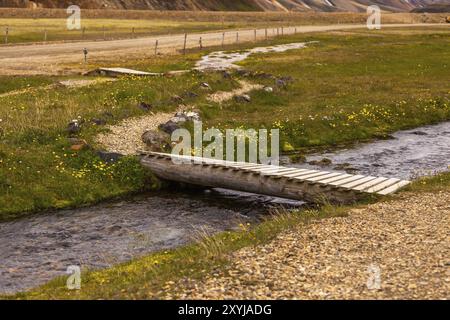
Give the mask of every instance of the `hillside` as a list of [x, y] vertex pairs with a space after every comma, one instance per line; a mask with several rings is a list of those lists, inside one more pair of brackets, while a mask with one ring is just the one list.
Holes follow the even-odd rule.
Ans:
[[85, 9], [98, 9], [102, 8], [119, 9], [173, 10], [214, 11], [307, 11], [334, 12], [338, 11], [357, 12], [365, 11], [367, 6], [373, 4], [379, 5], [383, 10], [392, 11], [402, 11], [421, 10], [429, 5], [442, 4], [448, 3], [448, 0], [235, 0], [231, 1], [227, 0], [80, 0], [76, 1], [66, 0], [0, 0], [0, 7], [33, 8], [37, 7], [50, 8], [65, 8], [72, 4], [76, 4]]

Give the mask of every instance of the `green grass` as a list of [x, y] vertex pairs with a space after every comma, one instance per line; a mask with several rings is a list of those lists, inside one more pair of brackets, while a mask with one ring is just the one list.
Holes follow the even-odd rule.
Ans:
[[[126, 158], [113, 165], [102, 164], [96, 153], [95, 136], [106, 129], [91, 122], [92, 118], [103, 118], [111, 125], [125, 118], [147, 114], [136, 106], [143, 100], [155, 106], [153, 112], [174, 111], [179, 106], [170, 99], [175, 95], [181, 95], [188, 90], [199, 93], [198, 101], [204, 99], [206, 92], [199, 90], [199, 84], [204, 81], [214, 84], [218, 89], [223, 90], [231, 88], [235, 85], [233, 81], [222, 82], [219, 74], [205, 75], [191, 73], [173, 78], [122, 78], [117, 81], [80, 88], [70, 88], [58, 87], [50, 89], [37, 87], [22, 94], [0, 97], [0, 220], [8, 220], [45, 209], [70, 207], [94, 203], [98, 201], [158, 187], [158, 183], [148, 171], [143, 170], [136, 159]], [[66, 130], [67, 124], [73, 119], [83, 120], [82, 130], [78, 137], [87, 141], [94, 149], [87, 149], [80, 152], [71, 151]], [[155, 68], [165, 69], [167, 65], [186, 64], [183, 57], [160, 58], [158, 65], [151, 64]], [[43, 84], [53, 83], [60, 78], [43, 78]], [[15, 79], [11, 79], [7, 86], [16, 87]], [[22, 83], [27, 83], [35, 78], [23, 78]], [[193, 99], [186, 98], [185, 103], [191, 103]]]
[[0, 95], [13, 91], [17, 90], [21, 90], [43, 86], [47, 84], [51, 84], [53, 82], [47, 77], [40, 76], [28, 77], [20, 77], [0, 76]]
[[[190, 90], [198, 93], [200, 97], [186, 99], [185, 104], [197, 106], [201, 111], [206, 127], [277, 127], [281, 129], [282, 145], [290, 145], [299, 150], [315, 147], [333, 146], [385, 136], [396, 130], [450, 119], [449, 89], [450, 38], [438, 28], [433, 34], [428, 28], [426, 36], [416, 30], [369, 33], [361, 32], [339, 35], [299, 35], [282, 38], [269, 42], [273, 44], [300, 41], [319, 40], [308, 48], [279, 54], [254, 55], [243, 63], [246, 69], [282, 76], [291, 76], [295, 79], [287, 88], [277, 89], [272, 93], [261, 91], [252, 93], [253, 101], [247, 104], [238, 104], [232, 101], [220, 105], [206, 101], [206, 93], [197, 86], [202, 82], [208, 82], [215, 91], [231, 90], [237, 86], [236, 80], [224, 80], [219, 73], [203, 74], [193, 72], [173, 78], [123, 78], [116, 82], [99, 84], [82, 88], [44, 88], [49, 84], [56, 82], [58, 77], [1, 78], [1, 92], [31, 87], [26, 93], [0, 97], [0, 219], [5, 220], [46, 209], [83, 205], [155, 187], [159, 184], [132, 159], [127, 159], [115, 166], [99, 167], [95, 151], [90, 149], [79, 152], [70, 151], [65, 128], [71, 119], [85, 120], [80, 137], [96, 148], [94, 137], [105, 129], [90, 122], [92, 118], [106, 118], [109, 124], [114, 124], [125, 118], [146, 114], [135, 106], [141, 101], [152, 103], [155, 112], [171, 112], [178, 107], [170, 98]], [[164, 71], [190, 68], [200, 56], [199, 50], [192, 50], [185, 56], [172, 56], [130, 61], [126, 65], [149, 71]], [[249, 80], [273, 86], [273, 81], [256, 75]], [[126, 180], [120, 173], [127, 170]], [[254, 44], [246, 44], [242, 49]]]
[[[383, 137], [394, 131], [450, 119], [450, 39], [447, 33], [440, 33], [423, 35], [411, 33], [404, 34], [389, 32], [371, 34], [366, 32], [339, 36], [319, 35], [290, 37], [292, 41], [318, 40], [319, 43], [312, 44], [306, 49], [294, 50], [279, 54], [254, 55], [240, 64], [247, 70], [280, 76], [290, 76], [295, 79], [287, 88], [277, 89], [272, 93], [261, 91], [252, 93], [252, 103], [240, 104], [233, 101], [220, 106], [204, 105], [202, 110], [209, 127], [234, 127], [241, 125], [248, 128], [277, 127], [281, 129], [282, 139], [297, 149], [344, 144], [351, 142]], [[255, 82], [273, 86], [275, 81], [256, 75], [250, 78]]]

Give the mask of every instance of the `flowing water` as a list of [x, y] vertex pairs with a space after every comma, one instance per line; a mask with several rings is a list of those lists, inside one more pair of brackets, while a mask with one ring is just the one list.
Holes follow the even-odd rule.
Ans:
[[411, 179], [448, 170], [450, 165], [450, 122], [446, 122], [435, 125], [432, 125], [410, 130], [406, 130], [397, 132], [392, 135], [392, 139], [375, 141], [375, 142], [356, 145], [350, 149], [346, 149], [332, 152], [327, 152], [313, 155], [307, 158], [308, 162], [321, 160], [325, 158], [331, 160], [332, 164], [324, 166], [312, 165], [299, 165], [302, 167], [326, 170], [341, 171], [345, 168], [359, 174], [376, 176], [395, 177], [403, 179]]
[[272, 208], [283, 207], [287, 208], [303, 206], [301, 202], [217, 189], [210, 191], [158, 193], [140, 195], [132, 199], [71, 210], [62, 210], [52, 213], [35, 215], [27, 218], [0, 224], [0, 293], [11, 293], [25, 290], [45, 282], [57, 276], [64, 275], [68, 266], [73, 265], [92, 268], [104, 268], [151, 252], [173, 248], [187, 243], [204, 233], [210, 234], [238, 228], [240, 223], [256, 223], [269, 214]]
[[213, 52], [209, 54], [202, 57], [196, 64], [195, 69], [200, 70], [224, 70], [232, 68], [240, 68], [236, 63], [247, 59], [250, 55], [258, 53], [279, 53], [284, 52], [289, 50], [305, 48], [308, 43], [313, 43], [312, 41], [307, 43], [295, 43], [285, 44], [267, 47], [259, 47], [243, 51], [237, 52], [228, 53], [223, 51]]

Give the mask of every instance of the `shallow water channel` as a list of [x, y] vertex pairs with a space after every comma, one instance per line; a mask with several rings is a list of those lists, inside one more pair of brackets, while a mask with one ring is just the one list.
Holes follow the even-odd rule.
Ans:
[[[4, 293], [22, 291], [43, 283], [58, 275], [64, 275], [68, 265], [79, 265], [92, 268], [103, 268], [147, 253], [176, 247], [194, 240], [203, 232], [212, 233], [238, 228], [239, 223], [256, 223], [269, 214], [273, 208], [300, 208], [305, 204], [301, 202], [219, 189], [207, 191], [185, 192], [178, 191], [143, 194], [128, 200], [102, 204], [84, 208], [51, 212], [0, 224], [0, 292]], [[390, 177], [409, 178], [447, 170], [450, 163], [450, 122], [394, 133], [392, 139], [357, 145], [354, 148], [335, 152], [312, 155], [307, 160], [319, 160], [326, 157], [334, 163], [327, 167], [319, 167], [323, 170], [334, 170], [337, 165], [348, 164], [359, 173]], [[300, 167], [318, 167], [305, 164]]]

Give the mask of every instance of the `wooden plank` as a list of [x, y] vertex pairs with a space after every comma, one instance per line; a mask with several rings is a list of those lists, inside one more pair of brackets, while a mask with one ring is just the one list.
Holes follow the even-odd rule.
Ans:
[[270, 166], [266, 166], [262, 167], [254, 168], [251, 169], [255, 172], [268, 172], [280, 170], [286, 169], [288, 169], [284, 167]]
[[293, 179], [298, 180], [306, 180], [307, 178], [311, 178], [319, 176], [321, 176], [329, 174], [329, 172], [319, 172], [315, 173], [306, 175], [293, 178]]
[[401, 180], [396, 178], [392, 178], [385, 181], [384, 182], [371, 187], [363, 191], [370, 193], [373, 193], [387, 188], [400, 181]]
[[353, 176], [354, 175], [346, 174], [342, 174], [340, 175], [335, 177], [317, 181], [318, 183], [323, 184], [328, 184], [332, 182], [336, 182]]
[[376, 177], [370, 176], [365, 177], [365, 178], [353, 181], [343, 185], [338, 186], [341, 188], [349, 189], [353, 189], [357, 186], [361, 185], [362, 184], [370, 181], [376, 179]]
[[334, 177], [342, 175], [342, 173], [330, 173], [324, 176], [315, 177], [306, 179], [307, 180], [312, 182], [316, 182], [321, 180]]
[[261, 170], [259, 173], [262, 175], [276, 175], [284, 173], [287, 173], [295, 171], [296, 170], [291, 168], [287, 168], [281, 169], [283, 168], [277, 168], [279, 169], [271, 170]]
[[387, 180], [388, 180], [388, 178], [380, 177], [381, 178], [377, 178], [361, 185], [355, 186], [357, 187], [352, 188], [353, 190], [362, 191], [370, 187], [374, 186], [383, 182]]
[[353, 181], [359, 180], [365, 178], [365, 176], [359, 175], [354, 175], [350, 177], [345, 179], [334, 182], [329, 183], [329, 185], [333, 186], [340, 187], [340, 186]]
[[403, 180], [387, 188], [382, 190], [376, 193], [382, 195], [387, 195], [392, 193], [409, 184], [410, 184], [410, 181], [407, 181]]
[[285, 175], [297, 174], [302, 173], [309, 170], [303, 169], [297, 169], [291, 168], [292, 170], [288, 172], [276, 173], [278, 174], [273, 174], [273, 177], [277, 177], [282, 178], [288, 177]]
[[300, 169], [298, 170], [304, 170], [298, 173], [288, 174], [284, 175], [284, 178], [292, 179], [296, 177], [313, 173], [318, 172], [317, 170]]

